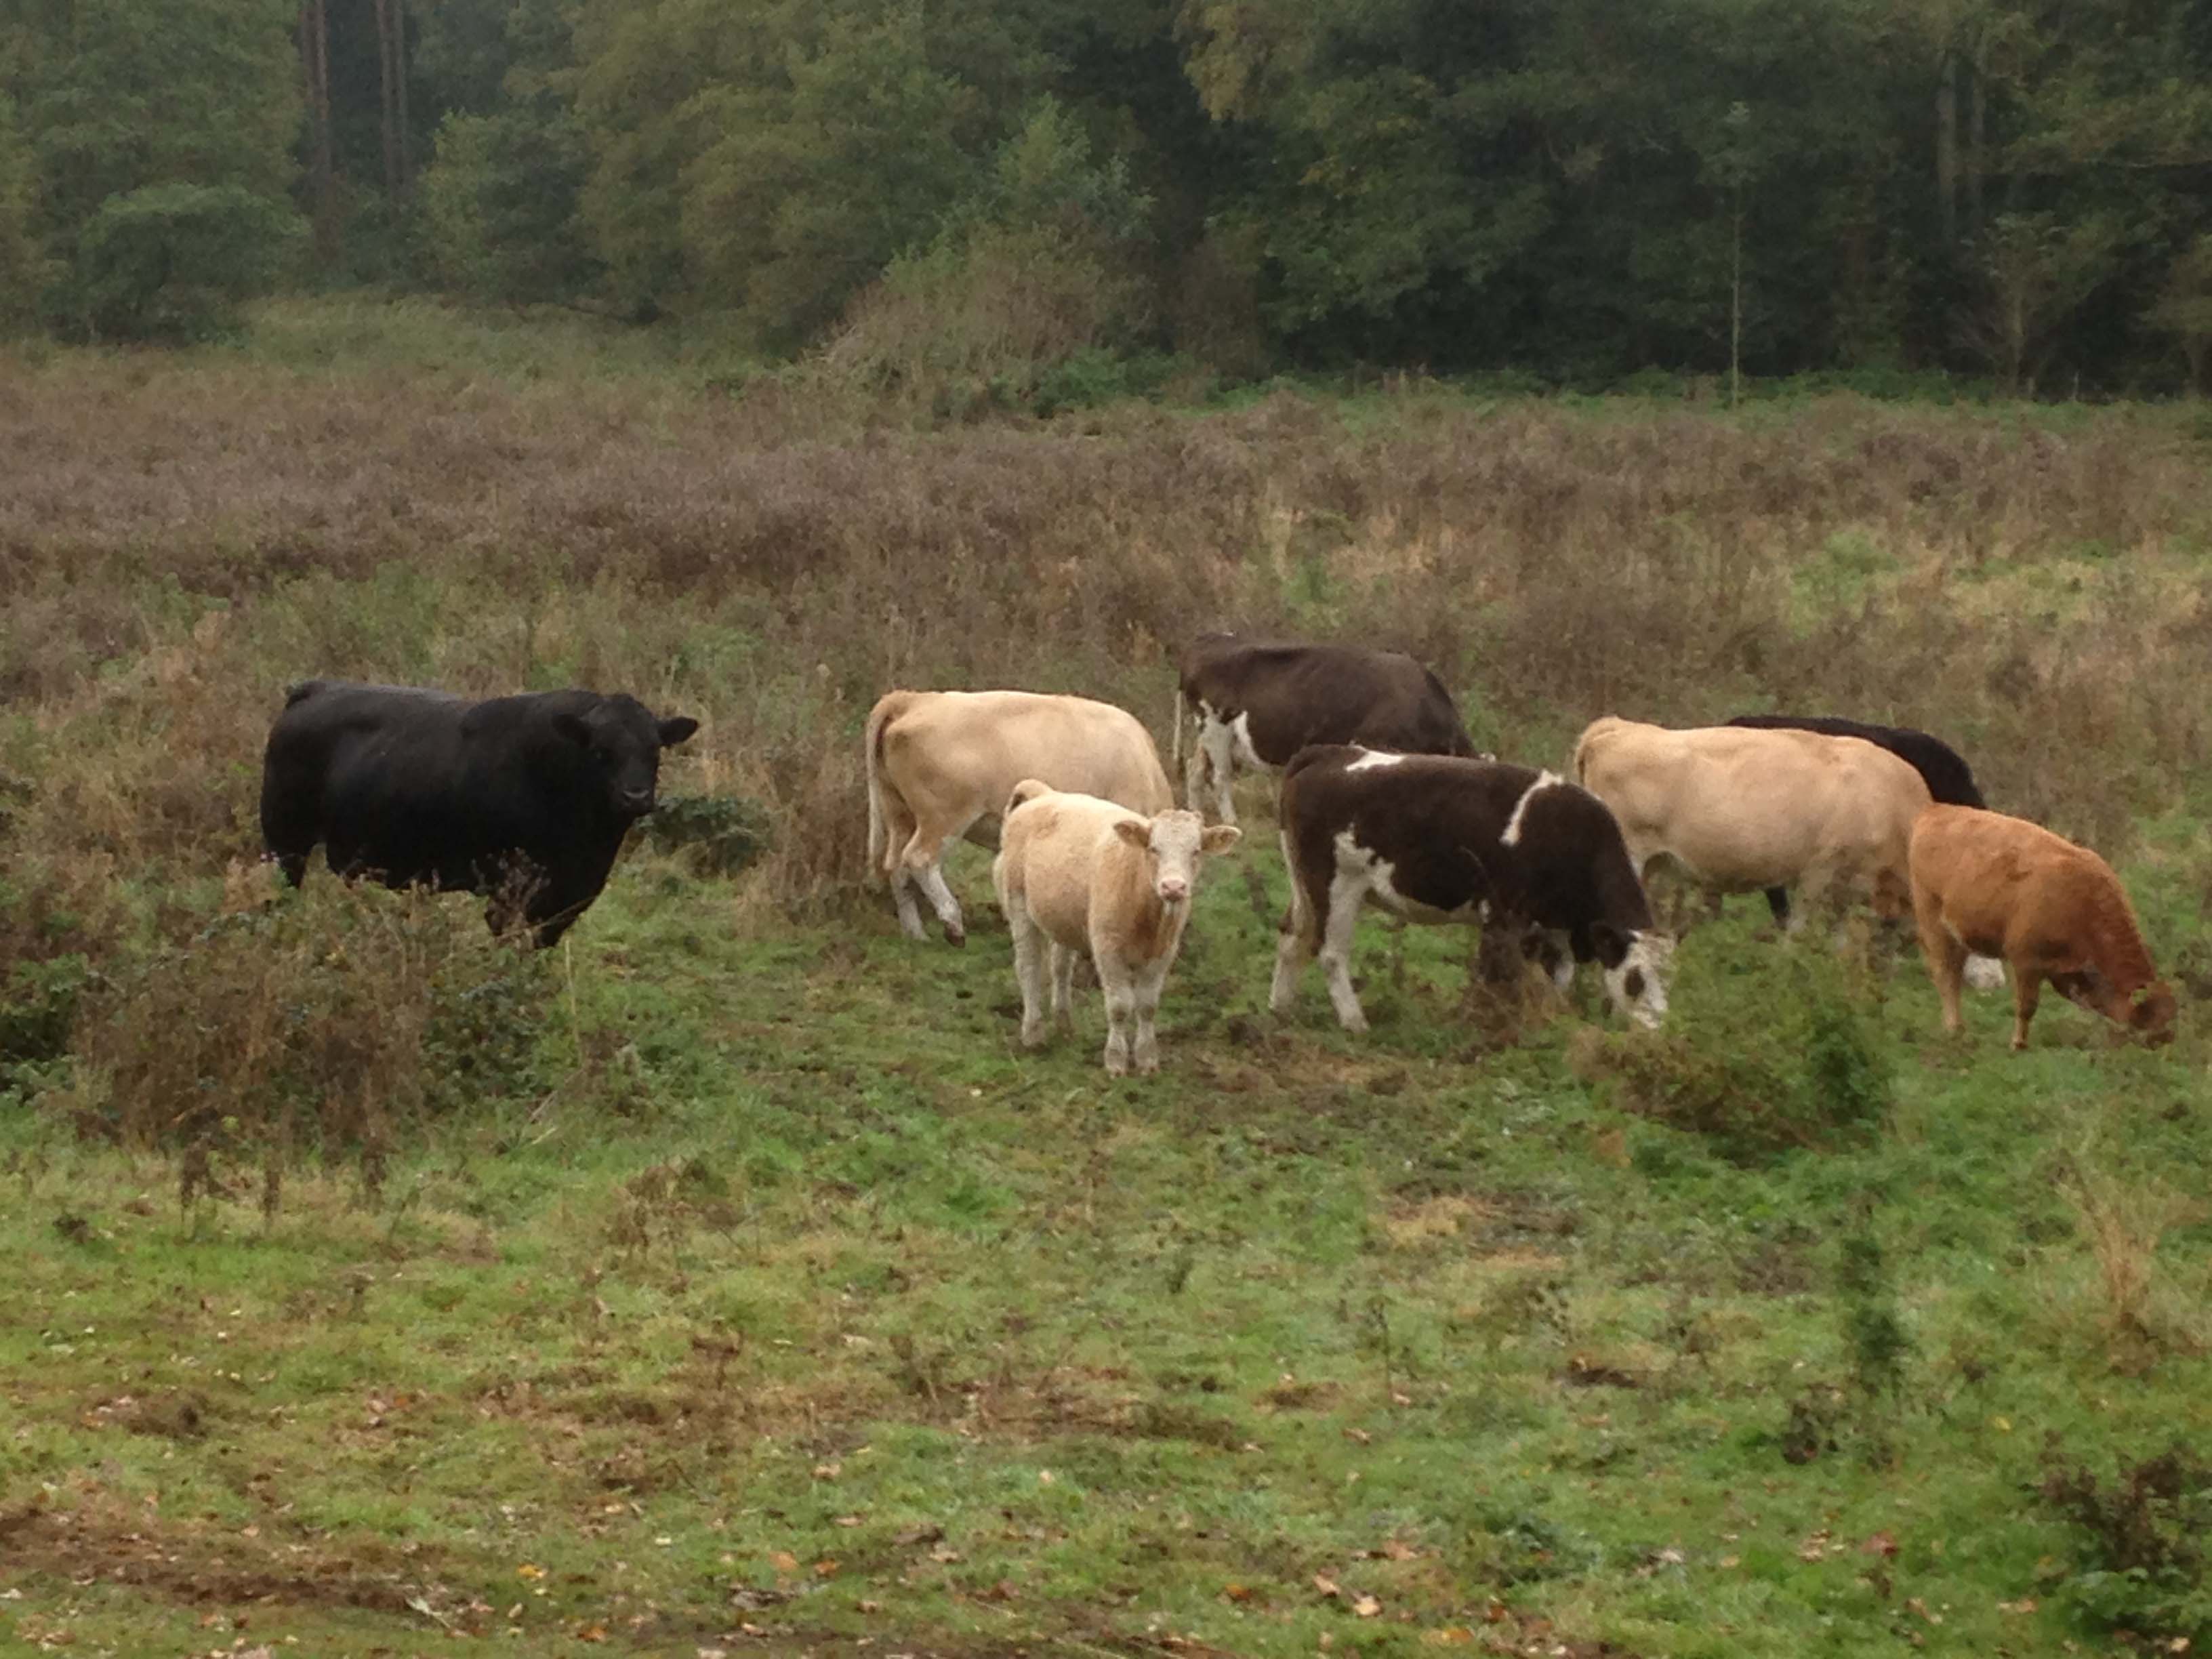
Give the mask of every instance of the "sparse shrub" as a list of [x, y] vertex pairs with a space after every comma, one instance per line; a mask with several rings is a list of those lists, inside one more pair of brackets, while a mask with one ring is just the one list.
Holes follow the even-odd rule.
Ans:
[[432, 896], [327, 885], [286, 902], [221, 916], [185, 943], [159, 951], [116, 982], [81, 1030], [75, 1049], [92, 1082], [69, 1093], [82, 1129], [145, 1145], [191, 1146], [234, 1154], [272, 1144], [381, 1153], [395, 1130], [425, 1115], [452, 1111], [533, 1086], [535, 1037], [552, 1001], [549, 965], [487, 937], [473, 908], [444, 904]]
[[2030, 1489], [2047, 1508], [2071, 1524], [2075, 1545], [2071, 1574], [2063, 1582], [2063, 1593], [2088, 1621], [2110, 1631], [2130, 1632], [2156, 1651], [2183, 1652], [2212, 1639], [2212, 1463], [2181, 1442], [2154, 1456], [2118, 1463], [2110, 1483], [2100, 1480], [2084, 1463], [2069, 1460], [2055, 1436], [2045, 1454], [2045, 1476]]
[[682, 852], [701, 872], [722, 876], [737, 875], [755, 862], [771, 843], [771, 831], [766, 812], [757, 802], [732, 795], [663, 795], [645, 825], [645, 838], [657, 848]]
[[1888, 1066], [1868, 1030], [1860, 975], [1809, 940], [1790, 947], [1754, 946], [1773, 955], [1756, 996], [1725, 981], [1718, 964], [1690, 951], [1677, 956], [1686, 967], [1672, 990], [1668, 1024], [1658, 1033], [1612, 1033], [1582, 1051], [1584, 1070], [1611, 1080], [1622, 1106], [1711, 1139], [1721, 1153], [1739, 1162], [1753, 1163], [1798, 1149], [1832, 1145], [1863, 1134], [1887, 1109], [1892, 1095]]

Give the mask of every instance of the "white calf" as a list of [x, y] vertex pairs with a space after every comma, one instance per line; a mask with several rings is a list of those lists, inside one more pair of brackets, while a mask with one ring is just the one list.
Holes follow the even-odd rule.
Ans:
[[1017, 785], [1007, 801], [993, 880], [1013, 939], [1016, 973], [1023, 1000], [1022, 1042], [1030, 1048], [1044, 1042], [1043, 979], [1050, 971], [1053, 1012], [1062, 1030], [1073, 1029], [1069, 1005], [1076, 954], [1089, 951], [1106, 1003], [1109, 1029], [1103, 1060], [1109, 1074], [1158, 1069], [1155, 1015], [1165, 977], [1177, 954], [1205, 855], [1227, 852], [1242, 836], [1234, 826], [1206, 827], [1197, 812], [1167, 809], [1149, 818], [1092, 795], [1060, 792], [1031, 778]]

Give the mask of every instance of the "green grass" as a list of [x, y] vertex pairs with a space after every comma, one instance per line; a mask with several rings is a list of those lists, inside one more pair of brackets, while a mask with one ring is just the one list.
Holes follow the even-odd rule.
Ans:
[[[2094, 1637], [2066, 1611], [2067, 1529], [2027, 1498], [2053, 1435], [2099, 1466], [2212, 1429], [2212, 1380], [2195, 1323], [2212, 1247], [2202, 1211], [2163, 1241], [2157, 1339], [2142, 1362], [2116, 1370], [2093, 1267], [2058, 1182], [2069, 1159], [2123, 1176], [2194, 1182], [2212, 1146], [2201, 1039], [2163, 1057], [2112, 1048], [2076, 1010], [2046, 1009], [2029, 1055], [2003, 1054], [2003, 998], [1976, 1001], [1970, 1043], [1945, 1043], [1915, 961], [1889, 969], [1870, 1024], [1896, 1095], [1877, 1133], [1748, 1166], [1613, 1103], [1573, 1012], [1492, 1048], [1460, 1014], [1461, 936], [1375, 930], [1361, 944], [1373, 1036], [1337, 1033], [1316, 977], [1287, 1025], [1262, 1012], [1277, 871], [1263, 906], [1217, 868], [1164, 1010], [1165, 1073], [1150, 1083], [1105, 1079], [1094, 1000], [1074, 1045], [1019, 1053], [1005, 941], [990, 916], [965, 951], [905, 942], [872, 910], [808, 927], [726, 921], [721, 887], [635, 858], [575, 934], [546, 1063], [615, 1051], [629, 1083], [447, 1118], [370, 1194], [345, 1162], [293, 1170], [265, 1220], [259, 1168], [216, 1168], [217, 1194], [179, 1209], [173, 1164], [70, 1143], [20, 1110], [6, 1119], [0, 1435], [1, 1630], [124, 1654], [298, 1640], [315, 1652], [445, 1651], [478, 1632], [678, 1655], [738, 1640], [746, 1650], [1132, 1650], [1184, 1644], [1254, 1655], [1594, 1642], [1664, 1655], [1856, 1654], [1909, 1640], [1938, 1653], [2057, 1653]], [[1893, 1396], [1856, 1382], [1841, 1242], [1875, 1238], [1905, 1348]], [[1759, 985], [1778, 952], [1745, 907], [1689, 942], [1712, 974]], [[1789, 1462], [1794, 1407], [1817, 1455]]]

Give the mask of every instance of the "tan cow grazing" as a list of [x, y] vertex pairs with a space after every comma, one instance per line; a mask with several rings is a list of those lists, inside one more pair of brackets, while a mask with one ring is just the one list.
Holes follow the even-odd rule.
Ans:
[[1063, 1030], [1071, 1030], [1072, 977], [1078, 953], [1089, 951], [1103, 994], [1109, 1025], [1103, 1060], [1109, 1073], [1152, 1073], [1159, 1066], [1154, 1020], [1164, 982], [1179, 950], [1205, 855], [1227, 853], [1242, 836], [1235, 826], [1206, 826], [1197, 811], [1164, 809], [1148, 817], [1089, 794], [1058, 791], [1030, 778], [1015, 786], [1006, 805], [1001, 850], [994, 866], [994, 883], [1012, 936], [1016, 974], [1023, 1000], [1022, 1042], [1030, 1048], [1044, 1042], [1043, 980], [1050, 973], [1054, 1015]]
[[941, 863], [947, 843], [962, 836], [989, 848], [999, 845], [999, 817], [1016, 783], [1037, 778], [1051, 787], [1084, 792], [1146, 815], [1170, 808], [1174, 799], [1151, 735], [1134, 716], [1112, 705], [1079, 697], [1005, 690], [973, 692], [891, 690], [877, 702], [865, 725], [870, 866], [888, 876], [902, 929], [914, 939], [925, 937], [913, 890], [921, 887], [954, 945], [965, 943], [961, 907], [942, 876]]
[[2024, 1050], [2043, 979], [2062, 994], [2157, 1044], [2171, 1040], [2177, 1005], [2172, 989], [2157, 979], [2130, 904], [2111, 866], [2098, 854], [2027, 821], [1972, 807], [1932, 806], [1917, 822], [1911, 837], [1909, 866], [1916, 921], [1948, 1032], [1961, 1030], [1960, 984], [1969, 951], [2002, 957], [2012, 971], [2016, 1005], [2011, 1048]]
[[1576, 744], [1575, 779], [1613, 809], [1639, 878], [1661, 856], [1670, 857], [1697, 883], [1723, 894], [1797, 886], [1809, 900], [1856, 890], [1866, 894], [1884, 919], [1901, 919], [1909, 905], [1908, 850], [1912, 823], [1931, 803], [1928, 786], [1911, 763], [1869, 741], [1801, 730], [1717, 727], [1673, 730], [1608, 716], [1591, 723]]

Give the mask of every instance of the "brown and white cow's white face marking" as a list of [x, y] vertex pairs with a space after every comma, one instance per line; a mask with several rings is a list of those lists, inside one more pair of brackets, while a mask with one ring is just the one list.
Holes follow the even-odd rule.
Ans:
[[1363, 751], [1358, 759], [1349, 763], [1345, 769], [1353, 773], [1401, 764], [1406, 757], [1402, 755], [1389, 751]]
[[1182, 809], [1161, 811], [1150, 820], [1121, 819], [1114, 824], [1114, 833], [1124, 842], [1146, 852], [1152, 892], [1162, 906], [1172, 911], [1188, 903], [1196, 885], [1203, 857], [1227, 853], [1241, 839], [1242, 830], [1230, 825], [1205, 826], [1200, 813]]
[[1499, 838], [1502, 845], [1509, 847], [1517, 846], [1521, 838], [1527, 813], [1533, 800], [1547, 788], [1565, 785], [1565, 780], [1549, 770], [1541, 770], [1537, 777], [1522, 794], [1514, 807], [1504, 829]]
[[1617, 964], [1603, 968], [1603, 979], [1609, 1000], [1617, 1011], [1646, 1029], [1656, 1029], [1668, 1008], [1666, 982], [1674, 948], [1674, 940], [1654, 931], [1627, 934], [1626, 947]]

